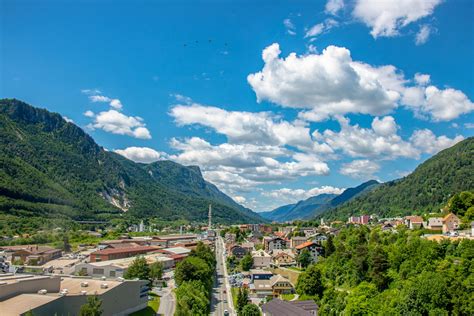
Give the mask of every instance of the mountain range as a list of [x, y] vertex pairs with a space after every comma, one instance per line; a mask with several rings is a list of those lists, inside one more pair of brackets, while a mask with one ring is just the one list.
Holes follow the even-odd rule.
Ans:
[[372, 190], [321, 214], [318, 216], [330, 219], [345, 219], [349, 216], [363, 214], [375, 214], [382, 217], [402, 216], [412, 214], [422, 214], [428, 212], [437, 212], [445, 206], [451, 196], [462, 191], [474, 191], [474, 137], [470, 137], [448, 148], [441, 151], [421, 164], [411, 173], [403, 178], [381, 184]]
[[212, 203], [213, 221], [222, 223], [265, 222], [262, 217], [237, 203], [214, 185], [204, 180], [198, 166], [184, 166], [171, 161], [159, 161], [149, 164], [136, 163], [97, 145], [91, 137], [75, 124], [68, 122], [59, 114], [40, 109], [14, 99], [1, 99], [0, 107], [0, 214], [22, 217], [63, 218], [77, 220], [92, 220], [109, 219], [124, 216], [139, 218], [146, 217], [156, 217], [163, 220], [173, 220], [206, 221], [208, 213], [208, 205]]
[[332, 194], [322, 194], [308, 198], [308, 199], [300, 201], [294, 204], [285, 205], [277, 208], [269, 212], [258, 213], [263, 217], [273, 221], [280, 222], [305, 219], [309, 219], [355, 198], [360, 195], [373, 189], [381, 183], [375, 180], [370, 180], [356, 187], [344, 190], [340, 195]]

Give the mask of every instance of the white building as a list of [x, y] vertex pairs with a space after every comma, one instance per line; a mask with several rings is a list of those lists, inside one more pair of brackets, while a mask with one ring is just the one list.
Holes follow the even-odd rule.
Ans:
[[253, 265], [254, 268], [262, 268], [269, 267], [272, 261], [272, 257], [266, 252], [262, 250], [257, 250], [259, 251], [252, 251]]
[[[102, 277], [102, 276], [114, 278], [122, 277], [128, 268], [132, 263], [135, 259], [135, 257], [126, 258], [104, 261], [84, 263], [77, 264], [75, 267], [75, 273], [95, 277]], [[153, 254], [144, 256], [148, 263], [149, 264], [156, 262], [162, 262], [164, 269], [171, 269], [174, 265], [174, 259], [163, 255], [164, 254]]]

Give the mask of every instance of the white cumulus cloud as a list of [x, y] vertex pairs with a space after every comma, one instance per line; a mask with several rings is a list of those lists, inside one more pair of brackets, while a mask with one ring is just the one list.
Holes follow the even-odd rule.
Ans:
[[325, 12], [329, 14], [336, 15], [338, 12], [344, 8], [344, 0], [328, 0], [325, 6]]
[[464, 136], [458, 135], [454, 138], [451, 139], [444, 135], [437, 137], [431, 130], [427, 129], [423, 129], [421, 130], [416, 130], [410, 138], [410, 140], [414, 146], [426, 153], [435, 154], [442, 150], [452, 146], [464, 139]]
[[373, 66], [363, 62], [353, 60], [349, 50], [343, 47], [329, 46], [320, 54], [309, 54], [302, 56], [298, 56], [294, 53], [289, 54], [286, 58], [281, 58], [279, 44], [274, 43], [263, 50], [262, 56], [265, 63], [261, 71], [248, 75], [247, 79], [256, 94], [258, 102], [269, 101], [285, 107], [306, 109], [298, 115], [301, 119], [311, 121], [321, 121], [337, 115], [344, 115], [350, 113], [367, 114], [377, 116], [388, 114], [400, 106], [405, 106], [410, 109], [419, 117], [425, 117], [437, 121], [451, 120], [474, 110], [474, 105], [462, 91], [451, 88], [440, 89], [432, 85], [427, 86], [430, 79], [429, 75], [416, 74], [414, 82], [405, 78], [402, 72], [392, 65]]
[[420, 27], [420, 29], [416, 35], [415, 40], [416, 45], [421, 45], [427, 42], [431, 33], [431, 27], [428, 25], [424, 25]]
[[398, 0], [394, 1], [370, 0], [357, 0], [354, 9], [353, 14], [355, 18], [359, 19], [371, 28], [371, 34], [374, 38], [381, 37], [388, 37], [398, 35], [400, 30], [409, 24], [432, 14], [434, 10], [442, 1], [440, 0]]
[[[94, 119], [93, 122], [88, 125], [89, 128], [94, 129], [101, 129], [107, 132], [115, 134], [132, 136], [133, 137], [143, 139], [150, 139], [151, 135], [148, 129], [146, 128], [142, 118], [139, 117], [127, 116], [122, 113], [115, 110], [107, 110], [99, 113], [95, 115], [92, 113]], [[87, 116], [92, 115], [88, 110], [85, 115]]]
[[130, 147], [123, 149], [118, 149], [113, 152], [115, 152], [133, 161], [143, 163], [149, 163], [165, 159], [166, 155], [163, 154], [151, 148], [145, 147]]
[[344, 190], [343, 188], [339, 188], [330, 186], [322, 186], [320, 187], [315, 187], [307, 190], [303, 189], [296, 189], [284, 188], [268, 191], [263, 192], [263, 195], [281, 201], [281, 203], [293, 203], [313, 197], [322, 194], [341, 194]]
[[366, 159], [361, 160], [355, 160], [348, 163], [343, 164], [339, 171], [342, 174], [354, 178], [366, 180], [374, 178], [374, 174], [380, 170], [380, 165], [376, 162]]

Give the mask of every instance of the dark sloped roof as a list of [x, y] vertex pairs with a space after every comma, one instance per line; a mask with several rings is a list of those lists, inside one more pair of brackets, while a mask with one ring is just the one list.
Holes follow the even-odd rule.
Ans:
[[262, 311], [273, 316], [313, 316], [310, 312], [304, 309], [289, 302], [285, 301], [275, 298], [269, 302], [262, 305]]

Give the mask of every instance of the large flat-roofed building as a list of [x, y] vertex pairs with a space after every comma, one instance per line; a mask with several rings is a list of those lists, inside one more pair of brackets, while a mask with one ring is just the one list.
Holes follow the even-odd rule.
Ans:
[[198, 239], [198, 235], [192, 234], [185, 234], [181, 235], [175, 235], [157, 236], [153, 237], [152, 245], [158, 245], [164, 247], [170, 247], [176, 244], [180, 243], [184, 243], [197, 240]]
[[95, 262], [111, 260], [118, 259], [126, 258], [148, 253], [159, 250], [159, 247], [145, 246], [138, 246], [136, 247], [112, 248], [108, 248], [101, 250], [96, 251], [90, 254], [90, 262]]
[[36, 316], [65, 315], [78, 315], [81, 306], [87, 302], [87, 297], [91, 295], [97, 295], [102, 302], [103, 315], [126, 315], [147, 307], [148, 288], [147, 281], [137, 281], [127, 280], [123, 281], [103, 280], [87, 278], [50, 276], [16, 275], [0, 275], [0, 312], [2, 316], [24, 315], [30, 311]]
[[[85, 263], [80, 263], [75, 266], [75, 273], [77, 274], [90, 276], [95, 277], [101, 277], [103, 276], [112, 278], [117, 277], [122, 277], [128, 268], [132, 263], [136, 257], [131, 257], [127, 258], [104, 261]], [[161, 262], [164, 269], [169, 269], [174, 267], [175, 263], [174, 259], [163, 254], [152, 254], [143, 256], [149, 265], [156, 262]]]
[[10, 259], [13, 264], [18, 261], [31, 265], [41, 265], [51, 260], [61, 257], [62, 253], [61, 249], [56, 249], [52, 247], [41, 245], [19, 245], [17, 246], [8, 246], [0, 247], [0, 250], [4, 251]]

